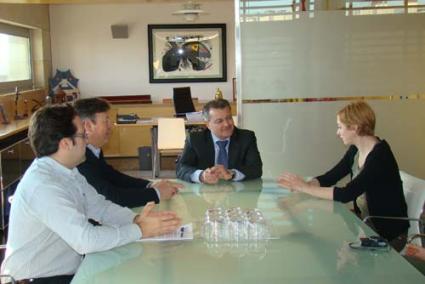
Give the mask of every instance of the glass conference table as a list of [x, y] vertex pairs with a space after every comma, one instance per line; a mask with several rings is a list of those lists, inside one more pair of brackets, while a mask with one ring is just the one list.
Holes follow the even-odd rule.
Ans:
[[[194, 240], [161, 242], [138, 242], [103, 252], [86, 255], [72, 283], [100, 283], [104, 284], [113, 283], [215, 283], [354, 283], [425, 283], [425, 277], [396, 252], [353, 250], [347, 244], [356, 240], [362, 235], [373, 235], [373, 231], [364, 224], [341, 203], [316, 199], [301, 193], [292, 193], [278, 187], [273, 180], [256, 180], [242, 183], [225, 183], [213, 186], [186, 184], [186, 188], [171, 200], [160, 204], [159, 208], [177, 211], [185, 223], [193, 222]], [[228, 208], [239, 206], [243, 208], [259, 208], [270, 225], [272, 240], [233, 243], [219, 242], [206, 242], [200, 235], [200, 229], [206, 208], [220, 207]]]

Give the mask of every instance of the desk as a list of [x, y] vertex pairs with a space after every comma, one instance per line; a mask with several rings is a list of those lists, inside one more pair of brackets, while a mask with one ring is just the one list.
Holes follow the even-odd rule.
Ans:
[[[194, 241], [134, 243], [108, 251], [86, 255], [74, 278], [73, 284], [95, 283], [180, 283], [184, 284], [197, 283], [322, 283], [354, 283], [425, 283], [425, 278], [396, 252], [382, 252], [356, 251], [349, 248], [347, 242], [357, 240], [359, 233], [364, 232], [368, 235], [374, 233], [340, 203], [312, 198], [301, 193], [291, 193], [278, 187], [272, 180], [228, 184], [224, 183], [217, 186], [186, 185], [185, 189], [171, 201], [161, 202], [160, 208], [178, 211], [184, 223], [193, 222], [195, 235]], [[243, 245], [221, 243], [209, 244], [199, 237], [200, 221], [206, 209], [214, 206], [251, 208], [256, 207], [261, 210], [273, 227], [273, 235], [278, 238], [266, 242], [250, 243]]]

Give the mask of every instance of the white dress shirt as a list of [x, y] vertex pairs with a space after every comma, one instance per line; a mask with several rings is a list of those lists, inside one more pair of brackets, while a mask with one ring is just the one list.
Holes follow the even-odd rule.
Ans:
[[[211, 134], [213, 141], [215, 153], [215, 165], [217, 165], [217, 161], [218, 157], [219, 147], [216, 142], [219, 141], [228, 141], [228, 142], [225, 148], [228, 155], [229, 150], [229, 146], [231, 142], [229, 137], [228, 139], [222, 140], [218, 138], [218, 137], [211, 132]], [[191, 174], [191, 178], [192, 182], [199, 183], [201, 183], [200, 178], [201, 173], [202, 175], [203, 170], [199, 169], [197, 170]], [[243, 173], [236, 169], [229, 169], [235, 172], [235, 176], [233, 177], [232, 181], [240, 181], [242, 180], [246, 177]]]
[[[75, 168], [71, 170], [65, 167], [50, 157], [44, 157], [35, 160], [26, 172], [18, 186], [13, 199], [10, 216], [9, 233], [5, 259], [2, 265], [2, 274], [10, 274], [17, 280], [22, 279], [74, 274], [81, 262], [84, 254], [106, 250], [129, 243], [141, 238], [141, 232], [139, 228], [133, 221], [135, 214], [130, 209], [121, 207], [107, 200], [95, 190]], [[99, 222], [103, 226], [94, 226], [88, 222], [89, 217]]]

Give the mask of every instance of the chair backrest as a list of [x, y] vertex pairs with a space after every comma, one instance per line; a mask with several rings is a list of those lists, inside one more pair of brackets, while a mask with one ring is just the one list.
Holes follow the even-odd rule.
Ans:
[[182, 87], [178, 88], [173, 88], [173, 96], [174, 106], [175, 112], [177, 117], [180, 117], [185, 116], [186, 113], [191, 112], [195, 112], [195, 108], [192, 100], [190, 87]]
[[[410, 175], [400, 170], [400, 174], [403, 184], [403, 189], [406, 201], [408, 208], [408, 217], [420, 219], [425, 201], [425, 180], [420, 179]], [[418, 222], [410, 221], [410, 227], [408, 233], [409, 236], [420, 233], [419, 224]]]
[[185, 141], [186, 136], [185, 129], [185, 123], [183, 118], [158, 118], [158, 150], [176, 150], [183, 149]]

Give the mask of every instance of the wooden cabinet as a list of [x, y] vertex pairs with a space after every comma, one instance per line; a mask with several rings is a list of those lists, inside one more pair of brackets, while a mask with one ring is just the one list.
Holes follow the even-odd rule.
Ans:
[[0, 194], [1, 202], [1, 229], [4, 230], [7, 226], [10, 207], [9, 199], [14, 193], [17, 183], [23, 175], [32, 162], [35, 156], [30, 146], [29, 140], [26, 136], [27, 131], [25, 130], [1, 141], [0, 159], [0, 164], [1, 196]]
[[21, 174], [20, 150], [20, 143], [17, 143], [8, 147], [4, 149], [0, 152], [1, 166], [1, 174], [0, 172], [2, 183], [2, 189], [8, 186], [20, 178]]
[[29, 142], [28, 138], [24, 138], [0, 150], [0, 176], [2, 181], [1, 188], [2, 189], [6, 188], [16, 181], [19, 180], [26, 170], [30, 165], [35, 157], [31, 148]]
[[151, 146], [151, 136], [150, 132], [151, 126], [144, 126], [138, 125], [136, 126], [122, 126], [118, 127], [119, 129], [119, 133], [120, 155], [123, 156], [138, 156], [138, 147], [145, 146]]

